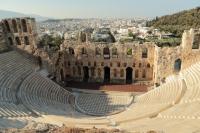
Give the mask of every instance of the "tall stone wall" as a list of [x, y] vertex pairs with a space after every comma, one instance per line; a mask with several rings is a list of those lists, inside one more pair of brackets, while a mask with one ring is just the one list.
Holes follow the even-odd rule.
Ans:
[[[104, 82], [105, 78], [105, 68], [109, 68], [110, 74], [110, 83], [127, 83], [126, 76], [128, 73], [133, 83], [134, 82], [141, 81], [145, 81], [152, 82], [153, 78], [153, 67], [155, 47], [152, 43], [147, 43], [142, 45], [140, 44], [128, 43], [124, 44], [114, 43], [93, 43], [89, 42], [87, 43], [65, 42], [65, 46], [62, 45], [61, 48], [64, 54], [61, 60], [62, 63], [57, 66], [63, 66], [62, 70], [58, 70], [57, 74], [61, 75], [65, 75], [64, 77], [70, 78], [79, 81], [83, 81], [85, 76], [85, 70], [83, 69], [88, 69], [88, 82]], [[142, 57], [142, 51], [146, 49], [146, 57]], [[60, 74], [60, 71], [64, 72], [64, 74]], [[56, 77], [61, 77], [60, 75]], [[126, 53], [131, 52], [128, 54]]]
[[[64, 79], [71, 79], [79, 81], [84, 81], [85, 72], [84, 67], [88, 69], [88, 82], [104, 82], [105, 76], [105, 67], [108, 67], [110, 70], [110, 83], [126, 83], [127, 76], [127, 69], [131, 67], [132, 73], [132, 82], [147, 82], [157, 84], [165, 83], [166, 78], [170, 76], [179, 74], [180, 71], [188, 67], [197, 61], [200, 54], [199, 50], [200, 38], [199, 30], [195, 31], [192, 29], [183, 33], [182, 42], [180, 46], [172, 47], [158, 47], [156, 44], [152, 43], [136, 44], [138, 43], [127, 43], [123, 44], [117, 43], [105, 43], [79, 42], [66, 40], [64, 44], [61, 45], [61, 51], [64, 51], [63, 55], [59, 57], [59, 62], [62, 64], [58, 65], [60, 70], [57, 70], [57, 77]], [[148, 54], [147, 58], [142, 58], [142, 51], [147, 48]], [[108, 56], [104, 54], [105, 47], [109, 52]], [[131, 55], [127, 55], [129, 49], [131, 49]], [[112, 52], [117, 50], [117, 54]], [[96, 51], [99, 50], [99, 52]]]
[[181, 57], [182, 52], [180, 47], [179, 46], [177, 47], [165, 47], [163, 48], [157, 47], [157, 55], [156, 59], [157, 58], [155, 62], [156, 69], [154, 70], [155, 76], [154, 83], [158, 83], [159, 84], [165, 82], [165, 79], [169, 76], [173, 74], [177, 74], [177, 72], [174, 68], [175, 64], [175, 61], [179, 59], [183, 59]]
[[[155, 76], [154, 83], [160, 84], [161, 83], [165, 82], [165, 79], [169, 76], [175, 75], [179, 74], [180, 71], [185, 69], [189, 67], [193, 64], [199, 61], [200, 61], [200, 47], [199, 49], [200, 43], [200, 36], [199, 34], [200, 30], [193, 31], [195, 30], [192, 29], [190, 30], [188, 30], [183, 33], [182, 41], [180, 45], [181, 46], [173, 47], [169, 47], [159, 48], [158, 46], [155, 55], [156, 58], [155, 63], [154, 61], [156, 67], [154, 69]], [[180, 60], [180, 70], [177, 71], [175, 67], [176, 67], [176, 61], [177, 61]]]

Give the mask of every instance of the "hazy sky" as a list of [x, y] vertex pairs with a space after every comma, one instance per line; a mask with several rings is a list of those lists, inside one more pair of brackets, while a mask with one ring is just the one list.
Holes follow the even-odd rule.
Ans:
[[194, 8], [200, 5], [200, 0], [0, 0], [0, 9], [7, 10], [15, 11], [30, 14], [37, 14], [43, 16], [58, 18], [67, 18], [71, 17], [80, 18], [100, 18], [104, 17], [108, 18], [113, 17], [111, 18], [121, 17], [125, 18], [138, 17], [152, 17], [164, 15], [187, 9]]

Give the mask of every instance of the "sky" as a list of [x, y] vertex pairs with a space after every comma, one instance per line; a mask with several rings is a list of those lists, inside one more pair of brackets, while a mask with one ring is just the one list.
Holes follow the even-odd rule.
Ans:
[[174, 13], [180, 11], [193, 8], [200, 6], [200, 0], [0, 0], [0, 9], [5, 10], [14, 11], [29, 14], [35, 14], [47, 17], [58, 18], [125, 18], [142, 17], [146, 17], [151, 18], [156, 16], [160, 16]]

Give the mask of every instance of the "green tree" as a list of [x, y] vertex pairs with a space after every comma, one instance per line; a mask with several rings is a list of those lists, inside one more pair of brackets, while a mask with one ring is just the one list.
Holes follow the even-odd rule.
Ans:
[[45, 46], [54, 47], [58, 47], [58, 49], [61, 43], [62, 45], [63, 40], [64, 39], [59, 36], [54, 37], [50, 35], [48, 35], [47, 34], [43, 36], [40, 41], [39, 44], [41, 47]]

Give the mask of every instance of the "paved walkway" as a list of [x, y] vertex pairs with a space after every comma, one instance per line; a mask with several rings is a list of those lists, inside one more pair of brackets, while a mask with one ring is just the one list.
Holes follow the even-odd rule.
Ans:
[[148, 86], [146, 85], [134, 85], [130, 84], [126, 85], [120, 84], [109, 84], [97, 83], [93, 83], [77, 82], [71, 81], [67, 83], [66, 87], [76, 88], [81, 89], [96, 90], [100, 90], [113, 91], [131, 92], [147, 92], [148, 88], [147, 90]]

